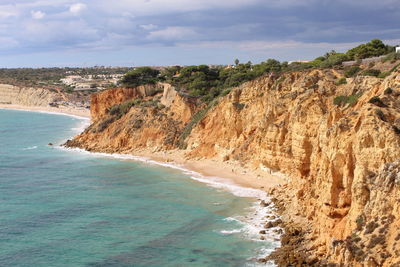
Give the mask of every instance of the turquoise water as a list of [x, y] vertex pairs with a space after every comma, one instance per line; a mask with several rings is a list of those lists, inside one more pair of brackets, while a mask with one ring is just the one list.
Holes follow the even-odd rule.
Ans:
[[49, 142], [59, 144], [77, 132], [73, 129], [83, 122], [74, 117], [20, 111], [0, 110], [0, 266], [238, 266], [253, 265], [252, 260], [261, 250], [273, 246], [270, 242], [255, 241], [259, 237], [251, 236], [251, 225], [240, 219], [253, 212], [254, 199], [238, 197], [223, 190], [219, 190], [193, 180], [178, 170], [125, 160], [120, 160], [70, 151], [48, 146]]

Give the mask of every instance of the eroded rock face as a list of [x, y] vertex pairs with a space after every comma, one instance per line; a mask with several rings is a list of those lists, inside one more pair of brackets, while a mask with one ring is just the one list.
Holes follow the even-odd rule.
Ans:
[[135, 88], [120, 88], [107, 90], [107, 93], [97, 93], [91, 95], [91, 115], [92, 119], [96, 121], [101, 119], [107, 116], [107, 111], [111, 106], [122, 103], [127, 100], [137, 98], [141, 98], [154, 95], [158, 92], [163, 90], [163, 86], [159, 84], [154, 85], [145, 85], [139, 86]]
[[[392, 266], [400, 261], [400, 244], [396, 240], [400, 223], [399, 188], [396, 178], [398, 173], [397, 162], [400, 157], [400, 75], [397, 71], [384, 80], [373, 77], [359, 77], [347, 79], [347, 84], [337, 86], [336, 81], [341, 75], [334, 70], [314, 70], [303, 72], [287, 73], [281, 76], [265, 76], [234, 89], [206, 114], [191, 131], [186, 132], [195, 113], [204, 108], [196, 102], [176, 94], [173, 100], [169, 97], [170, 107], [135, 107], [119, 119], [110, 119], [103, 108], [135, 96], [132, 90], [107, 91], [98, 95], [92, 101], [93, 116], [98, 119], [96, 123], [75, 139], [69, 145], [82, 147], [90, 150], [110, 152], [125, 152], [140, 148], [150, 148], [156, 150], [177, 149], [185, 140], [187, 156], [193, 158], [214, 158], [222, 160], [231, 159], [252, 168], [269, 169], [280, 172], [291, 178], [290, 184], [278, 193], [285, 209], [305, 219], [310, 226], [309, 245], [314, 254], [331, 262], [348, 266]], [[359, 235], [359, 227], [366, 227], [376, 219], [379, 233]], [[334, 98], [341, 96], [362, 95], [350, 104], [334, 105]], [[355, 233], [361, 239], [355, 243], [364, 245], [357, 249], [352, 246]], [[379, 101], [368, 102], [374, 97], [379, 97]], [[380, 225], [385, 225], [387, 231], [380, 229]], [[366, 224], [360, 226], [361, 217]], [[369, 245], [371, 239], [376, 246]], [[362, 256], [366, 250], [367, 256]]]
[[[150, 93], [142, 94], [138, 89], [143, 88], [142, 86], [131, 89], [114, 89], [105, 91], [92, 95], [91, 102], [91, 112], [94, 123], [83, 133], [67, 144], [70, 146], [75, 146], [84, 148], [90, 151], [115, 152], [127, 152], [137, 149], [150, 149], [154, 151], [173, 149], [179, 146], [179, 139], [186, 124], [200, 107], [196, 102], [181, 96], [176, 93], [171, 92], [174, 88], [162, 84], [146, 86]], [[132, 107], [126, 114], [113, 116], [108, 113], [109, 108], [115, 105], [136, 98], [142, 99], [142, 103]], [[155, 99], [168, 99], [162, 104], [152, 100]], [[163, 87], [162, 95], [155, 95]], [[154, 96], [151, 100], [148, 96]]]
[[0, 84], [0, 104], [9, 104], [29, 106], [48, 106], [52, 102], [56, 100], [59, 96], [55, 93], [53, 93], [48, 90], [37, 88], [29, 88], [21, 87], [5, 84]]
[[[400, 157], [400, 134], [394, 123], [400, 118], [400, 75], [396, 73], [384, 80], [370, 77], [360, 77], [348, 80], [348, 84], [339, 86], [335, 85], [336, 75], [330, 71], [321, 71], [317, 70], [306, 73], [291, 73], [275, 79], [265, 77], [246, 84], [236, 89], [217, 106], [208, 115], [194, 130], [188, 139], [190, 155], [194, 157], [226, 157], [236, 159], [255, 168], [264, 167], [284, 173], [292, 178], [290, 188], [296, 192], [297, 199], [288, 198], [287, 206], [292, 210], [296, 210], [314, 224], [312, 237], [322, 255], [329, 255], [331, 262], [348, 263], [355, 257], [337, 255], [336, 250], [332, 248], [332, 240], [346, 240], [353, 232], [356, 227], [357, 218], [366, 211], [379, 217], [392, 215], [394, 221], [400, 222], [399, 200], [395, 190], [386, 193], [393, 205], [387, 207], [384, 199], [378, 199], [378, 187], [372, 187], [369, 178], [370, 172], [376, 172], [385, 164], [397, 161]], [[334, 96], [362, 94], [356, 105], [339, 107], [333, 104]], [[390, 247], [385, 260], [374, 254], [369, 254], [370, 258], [379, 258], [377, 266], [389, 266], [400, 259]], [[374, 96], [378, 96], [385, 104], [385, 108], [367, 102]], [[396, 88], [392, 94], [384, 94], [387, 88]]]

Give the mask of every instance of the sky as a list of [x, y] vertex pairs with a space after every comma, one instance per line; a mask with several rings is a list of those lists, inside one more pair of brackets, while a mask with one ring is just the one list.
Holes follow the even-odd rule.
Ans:
[[271, 57], [283, 61], [312, 59], [332, 50], [342, 52], [359, 44], [377, 38], [391, 45], [400, 44], [400, 0], [206, 0], [24, 0], [0, 0], [0, 67], [50, 67], [77, 66], [81, 67], [100, 66], [143, 66], [207, 64], [232, 64], [237, 57], [242, 62], [250, 61], [256, 64]]

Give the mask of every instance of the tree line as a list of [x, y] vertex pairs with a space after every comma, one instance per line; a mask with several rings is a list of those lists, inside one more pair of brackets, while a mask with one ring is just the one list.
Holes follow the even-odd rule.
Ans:
[[196, 97], [200, 97], [204, 102], [209, 102], [216, 97], [228, 93], [230, 88], [238, 86], [243, 83], [254, 79], [267, 73], [280, 73], [290, 71], [296, 71], [313, 68], [329, 68], [341, 65], [343, 61], [355, 60], [359, 60], [370, 57], [385, 55], [395, 51], [395, 47], [386, 45], [380, 40], [374, 39], [367, 43], [360, 45], [349, 50], [345, 53], [339, 53], [333, 50], [309, 62], [294, 62], [290, 64], [273, 59], [269, 59], [258, 64], [252, 64], [250, 61], [246, 63], [240, 63], [238, 59], [234, 60], [234, 65], [228, 66], [219, 66], [211, 67], [206, 65], [188, 66], [174, 66], [166, 68], [160, 71], [149, 67], [139, 67], [127, 73], [122, 80], [121, 84], [126, 87], [135, 87], [139, 85], [160, 82], [167, 82], [175, 86], [178, 91]]

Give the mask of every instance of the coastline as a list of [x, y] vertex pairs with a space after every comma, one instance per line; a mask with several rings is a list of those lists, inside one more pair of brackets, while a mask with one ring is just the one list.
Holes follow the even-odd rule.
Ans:
[[[286, 180], [265, 170], [256, 170], [241, 166], [235, 162], [231, 161], [225, 161], [213, 159], [188, 159], [185, 155], [185, 151], [181, 150], [160, 151], [140, 150], [136, 150], [125, 153], [136, 157], [141, 157], [158, 162], [162, 164], [171, 164], [187, 170], [196, 172], [206, 177], [215, 177], [224, 179], [240, 186], [256, 189], [260, 189], [266, 192], [271, 188], [285, 184]], [[55, 114], [74, 116], [84, 119], [91, 119], [90, 110], [70, 107], [61, 107], [63, 108], [35, 106], [29, 106], [10, 104], [0, 104], [0, 109], [20, 110], [34, 112], [41, 112]]]
[[29, 106], [13, 104], [0, 104], [0, 109], [5, 109], [18, 110], [36, 112], [51, 113], [53, 114], [70, 115], [87, 119], [91, 118], [90, 114], [90, 110], [82, 108], [64, 107], [59, 108], [47, 106], [48, 107], [42, 106]]
[[190, 159], [185, 156], [185, 150], [156, 151], [142, 150], [137, 151], [135, 150], [128, 154], [135, 156], [143, 157], [157, 162], [176, 165], [188, 170], [194, 171], [206, 177], [212, 178], [214, 177], [221, 178], [243, 187], [251, 188], [261, 190], [266, 192], [271, 188], [285, 184], [287, 181], [284, 179], [266, 171], [260, 170], [261, 169], [256, 170], [241, 166], [237, 163], [233, 161], [225, 161], [214, 159]]
[[[123, 154], [98, 153], [94, 151], [94, 154], [98, 154], [111, 157], [167, 167], [179, 170], [198, 182], [217, 188], [225, 190], [239, 197], [253, 198], [255, 201], [251, 211], [245, 221], [246, 224], [250, 225], [250, 229], [243, 230], [254, 240], [266, 240], [272, 242], [274, 248], [269, 248], [255, 256], [254, 260], [264, 262], [262, 263], [270, 262], [271, 259], [265, 260], [275, 248], [280, 247], [280, 237], [284, 226], [281, 222], [271, 227], [265, 227], [266, 223], [281, 221], [279, 216], [275, 209], [272, 197], [269, 193], [272, 188], [280, 187], [289, 182], [285, 178], [272, 174], [269, 170], [253, 169], [241, 166], [237, 162], [231, 161], [224, 161], [216, 159], [200, 159], [186, 158], [184, 150], [157, 151], [143, 150], [137, 150], [133, 151], [128, 151]], [[1, 104], [0, 109], [6, 109], [21, 110], [31, 112], [39, 112], [78, 117], [85, 120], [90, 119], [90, 111], [73, 108], [60, 108], [35, 106], [7, 105]], [[92, 152], [81, 149], [76, 149], [81, 152], [93, 153]], [[85, 129], [80, 129], [79, 134]]]

